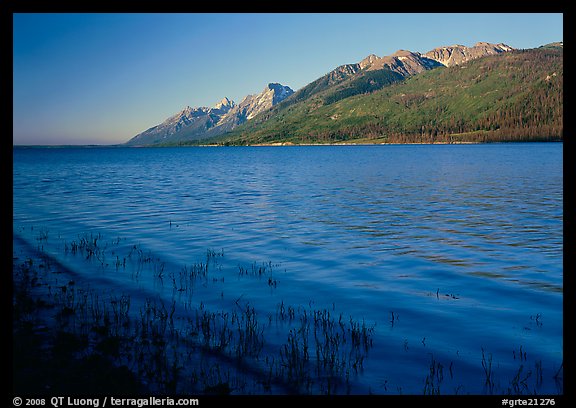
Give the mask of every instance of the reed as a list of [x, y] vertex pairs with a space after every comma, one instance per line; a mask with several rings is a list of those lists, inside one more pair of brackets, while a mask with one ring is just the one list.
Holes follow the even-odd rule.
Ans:
[[481, 364], [484, 371], [485, 380], [484, 384], [491, 395], [494, 389], [494, 384], [492, 368], [492, 354], [489, 354], [488, 358], [486, 358], [485, 353], [482, 347], [482, 357]]
[[523, 376], [524, 367], [523, 363], [519, 367], [517, 372], [511, 381], [512, 388], [511, 393], [518, 395], [523, 394], [528, 391], [528, 387], [527, 380], [533, 374], [529, 369]]
[[238, 264], [238, 277], [254, 277], [265, 281], [270, 288], [276, 288], [278, 284], [278, 280], [275, 278], [274, 273], [275, 268], [279, 266], [279, 264], [273, 264], [271, 261], [259, 264], [255, 262], [252, 263], [249, 268]]
[[[375, 342], [376, 325], [337, 311], [335, 302], [325, 308], [317, 307], [312, 299], [305, 305], [288, 303], [281, 299], [274, 310], [263, 312], [242, 293], [227, 309], [205, 303], [201, 294], [212, 289], [209, 285], [225, 281], [214, 272], [226, 273], [223, 268], [224, 251], [207, 250], [205, 260], [179, 269], [169, 265], [137, 245], [120, 247], [120, 238], [107, 244], [100, 234], [86, 234], [63, 246], [67, 254], [106, 268], [106, 259], [115, 259], [113, 266], [117, 273], [125, 273], [137, 282], [143, 272], [147, 278], [162, 283], [169, 282], [172, 288], [163, 288], [165, 296], [149, 296], [142, 300], [114, 290], [103, 291], [67, 276], [46, 253], [13, 265], [16, 330], [20, 330], [25, 322], [52, 321], [60, 349], [67, 345], [76, 359], [97, 357], [133, 374], [146, 393], [195, 393], [214, 394], [283, 392], [313, 394], [352, 393], [354, 379], [360, 378]], [[530, 357], [521, 345], [512, 355], [521, 364], [510, 380], [508, 391], [523, 394], [536, 392], [546, 378], [541, 360], [533, 363], [533, 370], [526, 370]], [[440, 395], [457, 376], [453, 362], [444, 365], [432, 356], [427, 367], [422, 392], [427, 395]], [[238, 267], [238, 278], [256, 278], [275, 289], [277, 283], [274, 264], [270, 262]], [[484, 374], [485, 394], [496, 391], [493, 357], [482, 348], [481, 366]], [[420, 347], [408, 347], [408, 339], [404, 339], [404, 351], [411, 354]], [[390, 311], [390, 325], [398, 324], [398, 313]], [[46, 246], [50, 236], [46, 230], [38, 238]], [[561, 382], [562, 364], [553, 377]], [[454, 393], [460, 393], [464, 386], [456, 384]], [[542, 318], [537, 314], [533, 319], [539, 325]], [[403, 390], [399, 384], [395, 389], [401, 394]], [[280, 342], [268, 342], [269, 337]], [[199, 285], [209, 288], [203, 292]], [[423, 347], [427, 338], [422, 337]]]
[[440, 395], [440, 385], [444, 378], [443, 369], [443, 365], [435, 359], [432, 355], [431, 360], [429, 367], [429, 372], [426, 377], [424, 387], [423, 394], [428, 395]]

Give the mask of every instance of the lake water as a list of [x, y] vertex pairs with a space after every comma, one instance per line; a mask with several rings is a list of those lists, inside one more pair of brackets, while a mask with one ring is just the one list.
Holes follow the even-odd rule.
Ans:
[[[444, 394], [525, 393], [562, 394], [561, 366], [563, 362], [563, 144], [543, 144], [329, 146], [270, 147], [118, 148], [13, 148], [13, 225], [15, 257], [26, 245], [39, 246], [75, 275], [75, 280], [103, 291], [174, 304], [181, 321], [205, 308], [222, 314], [253, 306], [261, 331], [264, 347], [259, 355], [247, 358], [254, 377], [280, 371], [278, 361], [289, 360], [283, 346], [295, 338], [298, 318], [328, 311], [335, 324], [352, 321], [368, 328], [370, 343], [363, 346], [360, 362], [343, 359], [352, 350], [351, 341], [340, 346], [339, 370], [318, 369], [321, 360], [312, 352], [306, 365], [312, 385], [300, 386], [300, 392], [327, 393], [326, 377], [341, 377], [330, 392], [361, 394], [417, 394], [437, 392]], [[186, 301], [174, 293], [182, 293], [181, 271], [204, 262], [211, 263], [209, 275]], [[89, 259], [69, 250], [84, 237], [97, 238], [103, 251], [99, 259]], [[251, 385], [237, 393], [284, 392], [281, 387], [272, 390]], [[147, 254], [154, 262], [135, 261], [134, 250]], [[277, 382], [293, 380], [284, 370]], [[309, 333], [310, 350], [314, 349], [313, 335]]]

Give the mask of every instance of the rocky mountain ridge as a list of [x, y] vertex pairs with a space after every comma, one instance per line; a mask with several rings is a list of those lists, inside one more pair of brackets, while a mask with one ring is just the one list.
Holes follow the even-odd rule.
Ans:
[[276, 83], [269, 83], [261, 93], [247, 96], [238, 104], [226, 97], [212, 107], [204, 107], [192, 108], [188, 106], [176, 114], [170, 117], [160, 124], [148, 129], [130, 139], [126, 144], [136, 146], [176, 143], [182, 141], [194, 140], [216, 136], [231, 130], [250, 119], [259, 113], [272, 107], [292, 94], [293, 90], [287, 86]]
[[[326, 87], [328, 74], [324, 79], [299, 90], [290, 98], [221, 137], [204, 142], [223, 145], [357, 143], [458, 143], [532, 141], [557, 141], [563, 139], [563, 47], [557, 43], [537, 48], [508, 51], [472, 59], [464, 64], [438, 68], [404, 78], [399, 74], [386, 69], [369, 71], [363, 70], [337, 84]], [[299, 94], [303, 97], [294, 103], [294, 98]]]
[[390, 55], [380, 57], [374, 54], [369, 55], [358, 63], [341, 65], [329, 73], [329, 82], [334, 83], [358, 73], [363, 70], [368, 71], [387, 69], [400, 74], [405, 77], [418, 74], [427, 70], [436, 68], [440, 66], [449, 66], [462, 64], [474, 59], [503, 52], [511, 51], [515, 49], [503, 43], [493, 44], [485, 42], [479, 42], [471, 47], [460, 45], [446, 46], [436, 48], [423, 54], [401, 49]]
[[446, 66], [460, 65], [473, 59], [505, 52], [512, 51], [515, 49], [503, 43], [494, 44], [483, 42], [478, 42], [473, 47], [469, 47], [462, 45], [457, 45], [441, 47], [436, 48], [424, 54], [424, 57], [434, 60]]
[[270, 83], [258, 94], [247, 96], [238, 104], [225, 97], [213, 107], [186, 108], [157, 125], [131, 138], [126, 145], [139, 145], [170, 144], [210, 138], [230, 131], [286, 100], [288, 105], [300, 102], [329, 89], [335, 90], [343, 87], [334, 99], [353, 95], [357, 91], [352, 91], [347, 83], [354, 81], [375, 84], [374, 74], [393, 72], [396, 78], [387, 78], [379, 84], [368, 86], [364, 84], [351, 86], [366, 92], [370, 92], [388, 84], [438, 67], [460, 65], [475, 59], [515, 50], [504, 43], [493, 44], [485, 42], [479, 42], [471, 47], [458, 45], [439, 47], [423, 54], [401, 49], [390, 55], [380, 57], [372, 53], [357, 63], [341, 65], [328, 73], [295, 92], [290, 87], [275, 83]]

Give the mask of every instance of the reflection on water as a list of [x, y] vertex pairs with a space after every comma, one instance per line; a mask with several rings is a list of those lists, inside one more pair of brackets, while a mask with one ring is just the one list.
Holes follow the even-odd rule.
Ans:
[[[458, 367], [463, 378], [474, 375], [481, 366], [481, 349], [489, 350], [504, 368], [508, 366], [512, 348], [522, 346], [549, 371], [557, 370], [562, 361], [562, 294], [563, 184], [561, 143], [457, 146], [374, 146], [142, 149], [14, 149], [14, 233], [31, 242], [41, 227], [61, 245], [87, 233], [100, 233], [112, 240], [119, 236], [128, 246], [137, 244], [176, 268], [194, 263], [210, 249], [224, 249], [223, 273], [230, 273], [225, 289], [246, 297], [261, 311], [274, 310], [279, 302], [331, 306], [375, 324], [375, 346], [367, 359], [359, 391], [421, 393], [422, 379], [411, 364], [427, 372], [430, 352]], [[234, 279], [239, 266], [255, 263], [277, 263], [278, 285], [273, 291]], [[532, 315], [541, 314], [543, 324], [531, 330], [523, 329]], [[117, 282], [128, 292], [134, 282], [128, 279]], [[471, 383], [463, 389], [474, 394], [480, 385]], [[545, 392], [558, 392], [552, 385], [541, 384]], [[156, 290], [140, 283], [137, 290]], [[283, 341], [269, 334], [269, 342]]]

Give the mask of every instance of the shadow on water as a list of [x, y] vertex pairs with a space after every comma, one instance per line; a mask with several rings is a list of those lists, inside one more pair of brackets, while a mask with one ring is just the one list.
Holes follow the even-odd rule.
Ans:
[[[375, 391], [362, 384], [375, 340], [375, 326], [336, 311], [335, 307], [322, 309], [280, 302], [274, 311], [264, 315], [256, 310], [248, 296], [242, 294], [226, 302], [223, 290], [220, 301], [201, 300], [227, 278], [220, 263], [225, 251], [207, 250], [205, 261], [182, 269], [179, 277], [159, 259], [135, 246], [129, 247], [128, 257], [135, 256], [142, 270], [129, 271], [134, 265], [129, 262], [106, 264], [107, 268], [131, 277], [133, 284], [145, 274], [156, 281], [155, 289], [133, 290], [129, 294], [98, 270], [117, 248], [99, 235], [86, 235], [63, 246], [77, 258], [76, 266], [85, 266], [81, 273], [67, 266], [46, 250], [49, 246], [47, 230], [39, 230], [35, 245], [14, 232], [14, 339], [17, 346], [14, 356], [14, 390], [18, 391], [82, 393], [120, 391], [119, 385], [127, 392], [170, 394], [195, 393], [208, 394], [366, 394]], [[544, 384], [542, 361], [529, 362], [521, 346], [513, 355], [521, 364], [508, 383], [502, 383], [491, 353], [482, 351], [481, 365], [485, 378], [485, 393], [533, 393]], [[427, 364], [422, 357], [428, 356], [428, 374], [423, 370], [423, 394], [459, 393], [467, 391], [467, 384], [458, 382], [457, 370], [466, 367], [461, 363], [427, 352], [420, 357], [412, 356], [420, 364]], [[236, 279], [251, 279], [274, 291], [278, 284], [271, 263], [238, 266]], [[389, 313], [390, 329], [401, 330], [404, 313]], [[412, 339], [404, 338], [402, 347], [407, 356], [413, 347]], [[38, 378], [33, 391], [28, 387], [24, 378], [32, 376]], [[553, 377], [561, 391], [562, 369], [561, 365]], [[423, 352], [428, 345], [425, 336], [420, 342]], [[541, 316], [537, 314], [533, 324], [541, 325]], [[382, 382], [384, 392], [388, 392], [387, 381]], [[436, 292], [436, 298], [451, 296]], [[394, 392], [403, 393], [401, 385]], [[123, 375], [123, 381], [113, 381]]]
[[[45, 376], [46, 380], [36, 384], [37, 389], [28, 391], [64, 391], [78, 393], [97, 390], [104, 391], [111, 385], [104, 378], [129, 371], [125, 392], [140, 391], [167, 393], [265, 394], [340, 393], [356, 386], [350, 371], [358, 373], [372, 344], [372, 328], [340, 313], [337, 322], [328, 309], [318, 310], [281, 304], [274, 315], [268, 314], [268, 326], [247, 300], [237, 297], [232, 310], [211, 311], [202, 300], [197, 306], [178, 304], [183, 291], [194, 291], [196, 286], [207, 288], [207, 282], [219, 280], [210, 276], [209, 269], [218, 266], [216, 258], [223, 255], [209, 249], [206, 262], [186, 268], [191, 287], [179, 286], [171, 273], [152, 265], [147, 269], [160, 281], [172, 279], [174, 284], [171, 300], [163, 299], [159, 291], [154, 298], [150, 293], [132, 292], [135, 296], [116, 293], [109, 279], [92, 275], [96, 271], [88, 265], [92, 257], [101, 263], [105, 252], [97, 249], [99, 236], [65, 245], [66, 250], [80, 256], [86, 270], [80, 274], [43, 250], [48, 240], [46, 233], [39, 237], [37, 247], [14, 233], [15, 255], [13, 259], [15, 340], [28, 339], [29, 357], [24, 358], [25, 351], [20, 347], [15, 355], [15, 391], [25, 391], [24, 377], [30, 375]], [[264, 279], [271, 288], [278, 283], [272, 279], [270, 263], [259, 266], [252, 264], [251, 271], [239, 266], [239, 277], [250, 275]], [[271, 329], [287, 332], [287, 342], [279, 347], [265, 343], [264, 332]], [[87, 378], [76, 375], [83, 367], [93, 373]], [[152, 258], [141, 254], [140, 262], [153, 263]], [[74, 379], [72, 389], [65, 385], [69, 379]], [[60, 364], [66, 358], [70, 364]]]

